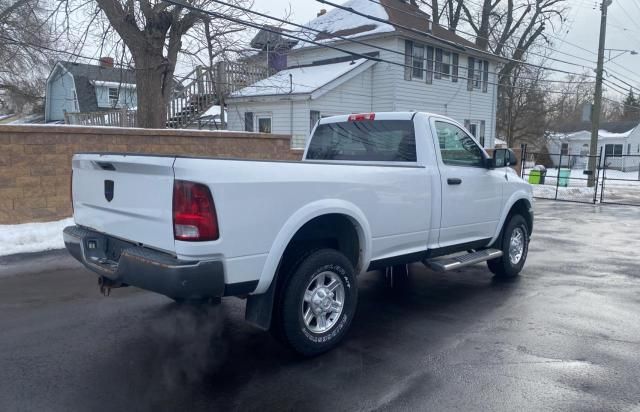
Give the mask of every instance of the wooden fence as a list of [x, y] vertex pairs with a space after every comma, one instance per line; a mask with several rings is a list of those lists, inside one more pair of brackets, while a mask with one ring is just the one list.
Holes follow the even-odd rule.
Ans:
[[136, 127], [137, 119], [137, 112], [134, 110], [128, 110], [124, 108], [119, 110], [98, 112], [74, 113], [65, 112], [65, 124], [88, 126], [104, 126], [127, 127]]

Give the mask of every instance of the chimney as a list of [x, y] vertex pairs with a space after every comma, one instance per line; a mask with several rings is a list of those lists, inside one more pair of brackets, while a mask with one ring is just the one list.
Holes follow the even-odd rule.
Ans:
[[102, 57], [99, 59], [100, 65], [100, 67], [105, 68], [113, 68], [114, 66], [114, 59], [111, 57]]
[[317, 13], [317, 17], [319, 17], [326, 14], [326, 9], [322, 9]]

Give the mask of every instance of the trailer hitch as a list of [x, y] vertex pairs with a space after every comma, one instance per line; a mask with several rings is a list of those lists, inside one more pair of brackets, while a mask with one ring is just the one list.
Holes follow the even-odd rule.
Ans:
[[121, 282], [114, 281], [103, 276], [100, 276], [98, 279], [99, 288], [102, 295], [106, 297], [110, 296], [111, 289], [116, 288], [124, 287], [129, 285], [124, 284]]

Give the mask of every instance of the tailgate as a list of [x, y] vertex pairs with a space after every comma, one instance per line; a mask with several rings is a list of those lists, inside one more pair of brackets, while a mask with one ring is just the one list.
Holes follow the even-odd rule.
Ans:
[[73, 179], [72, 186], [74, 210], [74, 221], [78, 224], [112, 236], [169, 252], [175, 251], [172, 216], [173, 169], [174, 157], [120, 155], [78, 154], [73, 157]]

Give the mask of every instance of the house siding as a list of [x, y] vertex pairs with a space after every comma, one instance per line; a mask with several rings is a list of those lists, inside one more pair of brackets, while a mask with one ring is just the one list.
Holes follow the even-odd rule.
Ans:
[[78, 111], [76, 99], [74, 94], [75, 86], [73, 76], [60, 68], [57, 68], [50, 78], [47, 86], [48, 90], [46, 108], [47, 106], [46, 121], [59, 121], [64, 120], [64, 112], [74, 112]]
[[[293, 101], [293, 116], [291, 116], [292, 110], [291, 100], [281, 100], [276, 102], [245, 102], [236, 104], [232, 103], [228, 103], [228, 129], [235, 131], [244, 131], [245, 127], [244, 121], [246, 112], [250, 112], [254, 113], [254, 123], [256, 115], [267, 114], [271, 115], [272, 121], [272, 134], [287, 134], [292, 136], [292, 146], [299, 146], [300, 142], [304, 142], [308, 133], [309, 119], [309, 101]], [[293, 139], [297, 141], [297, 144], [293, 143]]]
[[311, 121], [311, 110], [319, 111], [321, 116], [328, 116], [347, 113], [372, 111], [372, 79], [375, 65], [314, 100], [293, 100], [293, 121], [289, 120], [291, 116], [291, 101], [265, 102], [249, 102], [229, 103], [228, 124], [228, 130], [244, 131], [244, 113], [249, 112], [254, 113], [254, 117], [259, 114], [269, 113], [272, 117], [272, 134], [292, 134], [292, 146], [296, 148], [303, 148], [310, 133]]
[[[487, 93], [481, 89], [467, 90], [468, 55], [455, 50], [450, 50], [459, 54], [459, 81], [455, 83], [450, 79], [433, 79], [433, 84], [427, 84], [425, 80], [404, 80], [404, 66], [379, 61], [373, 68], [372, 90], [373, 96], [372, 111], [420, 111], [446, 115], [463, 124], [466, 120], [485, 121], [485, 147], [492, 148], [495, 144], [497, 89], [497, 64], [490, 61]], [[339, 44], [340, 48], [356, 53], [378, 52], [382, 60], [404, 64], [404, 38], [397, 36], [363, 41], [372, 45], [398, 51], [402, 54], [354, 43]], [[330, 49], [316, 48], [294, 50], [289, 57], [289, 66], [306, 65], [322, 60], [340, 57], [344, 57], [345, 53]], [[432, 45], [427, 42], [421, 42], [427, 45]]]
[[[497, 90], [495, 73], [497, 68], [495, 62], [489, 62], [489, 72], [487, 92], [481, 89], [467, 90], [467, 55], [454, 51], [459, 54], [458, 82], [454, 83], [451, 79], [433, 79], [433, 84], [428, 84], [423, 80], [405, 80], [403, 66], [386, 62], [378, 62], [369, 69], [318, 98], [311, 101], [294, 101], [293, 131], [289, 124], [289, 103], [278, 101], [260, 103], [234, 102], [230, 99], [229, 130], [244, 130], [244, 112], [250, 111], [255, 112], [264, 111], [273, 113], [273, 133], [293, 133], [293, 144], [299, 146], [309, 132], [310, 110], [318, 110], [323, 115], [330, 115], [369, 111], [415, 111], [430, 112], [448, 116], [463, 124], [468, 120], [485, 122], [485, 147], [490, 148], [494, 147], [495, 138]], [[398, 36], [364, 40], [371, 45], [399, 51], [397, 53], [355, 43], [341, 43], [336, 45], [343, 49], [360, 54], [377, 52], [382, 60], [404, 64], [404, 39]], [[288, 57], [289, 67], [310, 65], [324, 60], [345, 57], [345, 53], [327, 48], [306, 48], [291, 51]], [[267, 98], [256, 97], [256, 100], [267, 100]], [[287, 98], [283, 95], [277, 98]]]

